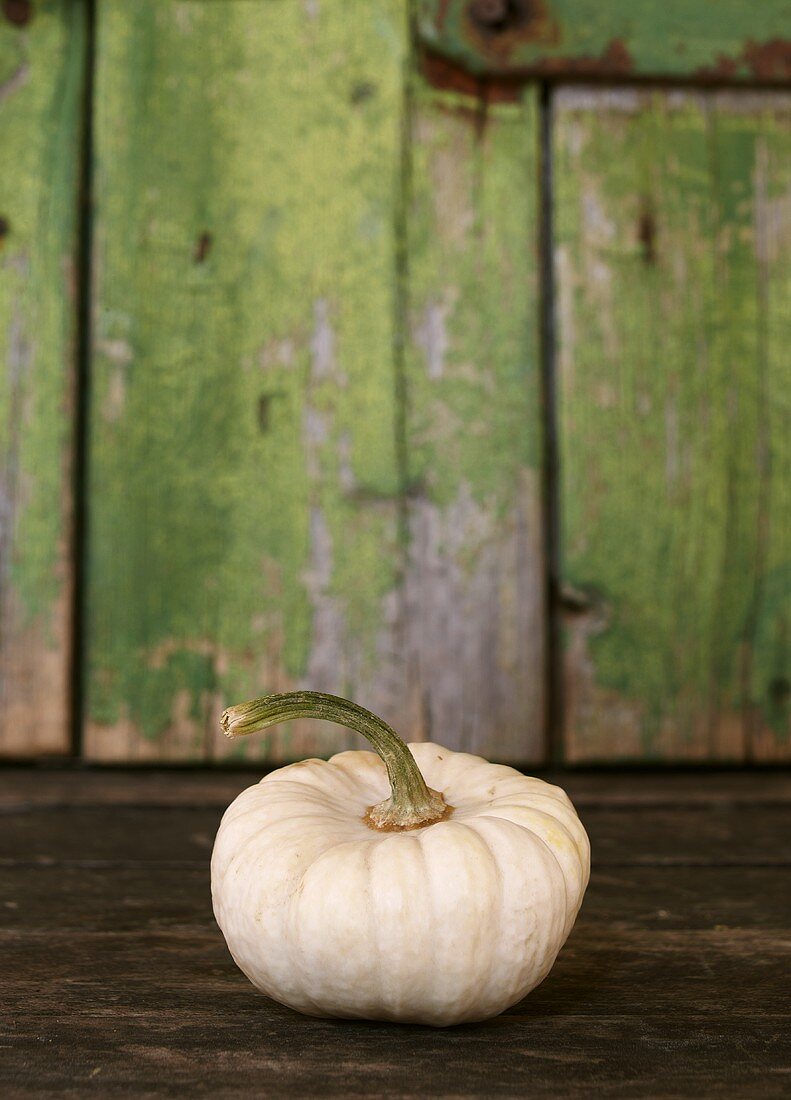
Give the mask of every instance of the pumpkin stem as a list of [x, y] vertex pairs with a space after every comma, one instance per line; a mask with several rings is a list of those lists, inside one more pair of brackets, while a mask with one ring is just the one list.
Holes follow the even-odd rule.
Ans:
[[313, 691], [298, 691], [269, 695], [228, 708], [221, 716], [221, 727], [228, 737], [245, 736], [281, 722], [301, 718], [321, 719], [342, 725], [362, 735], [370, 742], [385, 764], [392, 789], [391, 797], [368, 809], [365, 821], [374, 828], [385, 830], [413, 829], [447, 816], [451, 812], [440, 793], [427, 786], [408, 747], [388, 724], [366, 709], [344, 698]]

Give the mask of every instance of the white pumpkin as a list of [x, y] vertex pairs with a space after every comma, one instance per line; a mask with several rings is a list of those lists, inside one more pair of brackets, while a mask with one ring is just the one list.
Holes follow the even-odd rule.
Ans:
[[561, 789], [507, 767], [430, 743], [405, 744], [379, 719], [348, 701], [311, 691], [272, 696], [228, 710], [222, 724], [229, 736], [249, 733], [288, 718], [311, 716], [339, 722], [366, 735], [380, 754], [347, 750], [326, 761], [311, 758], [275, 771], [240, 794], [224, 814], [216, 839], [211, 864], [214, 913], [235, 961], [259, 991], [305, 1014], [447, 1025], [490, 1018], [521, 999], [546, 977], [574, 923], [589, 877], [589, 841], [571, 803]]

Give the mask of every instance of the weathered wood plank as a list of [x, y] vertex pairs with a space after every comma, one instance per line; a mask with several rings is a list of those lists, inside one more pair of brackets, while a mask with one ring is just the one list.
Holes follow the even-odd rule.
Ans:
[[[743, 805], [732, 807], [588, 807], [581, 813], [598, 867], [659, 865], [668, 866], [791, 865], [791, 807], [774, 805], [757, 807]], [[134, 866], [165, 861], [176, 866], [202, 865], [208, 861], [223, 808], [118, 806], [109, 816], [104, 809], [76, 806], [71, 809], [4, 811], [0, 836], [0, 865], [11, 865], [22, 860], [45, 865], [56, 862], [110, 864], [115, 861]]]
[[538, 108], [536, 92], [527, 90], [516, 102], [491, 104], [433, 92], [420, 83], [413, 103], [408, 246], [408, 333], [406, 367], [409, 556], [405, 583], [408, 684], [414, 725], [427, 737], [495, 759], [523, 762], [544, 757], [544, 575], [539, 458], [541, 450], [538, 332]]
[[758, 459], [765, 473], [761, 486], [758, 556], [761, 572], [757, 588], [752, 626], [754, 633], [753, 651], [744, 669], [750, 699], [762, 702], [747, 709], [746, 720], [749, 753], [757, 760], [787, 760], [791, 754], [791, 355], [788, 348], [791, 337], [791, 100], [789, 96], [782, 126], [766, 127], [756, 147], [754, 180], [755, 192], [755, 243], [758, 283], [758, 310], [765, 333], [761, 346], [762, 366], [759, 378], [762, 430]]
[[[764, 0], [759, 6], [748, 0], [717, 0], [716, 4], [675, 0], [635, 5], [633, 0], [539, 0], [418, 0], [418, 26], [422, 42], [432, 51], [456, 65], [460, 71], [483, 77], [547, 76], [552, 77], [663, 78], [718, 82], [787, 83], [791, 77], [788, 0]], [[455, 71], [445, 69], [445, 79], [451, 79]]]
[[660, 1018], [589, 1017], [568, 1012], [520, 1021], [506, 1015], [492, 1022], [440, 1032], [412, 1027], [309, 1020], [254, 997], [245, 1004], [240, 994], [222, 1014], [204, 1009], [196, 1018], [165, 996], [144, 1011], [117, 1005], [93, 1014], [31, 1014], [6, 1030], [2, 1079], [5, 1095], [12, 1098], [51, 1093], [86, 1096], [148, 1096], [207, 1095], [228, 1098], [252, 1092], [269, 1096], [427, 1096], [480, 1097], [525, 1095], [671, 1100], [696, 1096], [774, 1100], [787, 1096], [788, 1049], [781, 1028], [788, 1023], [759, 1015], [714, 1021], [710, 1015], [676, 1013]]
[[555, 212], [558, 297], [562, 537], [566, 645], [565, 658], [566, 751], [570, 759], [789, 757], [789, 497], [791, 482], [788, 356], [791, 211], [791, 95], [574, 90], [559, 92], [555, 106]]
[[[548, 979], [528, 998], [495, 1021], [446, 1030], [308, 1019], [255, 994], [232, 962], [211, 916], [207, 861], [175, 868], [164, 861], [180, 851], [193, 852], [204, 844], [199, 819], [208, 811], [106, 808], [4, 813], [0, 839], [24, 857], [43, 835], [90, 856], [108, 843], [109, 867], [50, 866], [5, 866], [0, 877], [0, 980], [4, 993], [0, 1016], [0, 1088], [6, 1097], [59, 1093], [83, 1096], [237, 1095], [252, 1091], [273, 1095], [534, 1096], [679, 1097], [779, 1097], [785, 1094], [791, 1053], [786, 975], [789, 961], [787, 867], [607, 867], [595, 811], [586, 817], [595, 846], [592, 881], [576, 926]], [[772, 807], [721, 806], [677, 809], [675, 834], [660, 823], [665, 811], [643, 807], [604, 812], [611, 822], [620, 821], [619, 842], [636, 859], [653, 858], [664, 830], [678, 851], [694, 849], [696, 834], [712, 832], [706, 821], [728, 820], [732, 838], [714, 836], [716, 845], [757, 837], [756, 859], [789, 832]], [[118, 867], [117, 862], [135, 843], [150, 860], [141, 867]], [[669, 786], [675, 777], [633, 776], [633, 789], [660, 780]], [[173, 774], [173, 789], [202, 777]], [[602, 798], [607, 777], [583, 777], [599, 785]]]
[[[132, 770], [97, 768], [86, 770], [7, 768], [0, 770], [0, 810], [40, 807], [147, 805], [225, 808], [241, 791], [257, 781], [266, 769], [226, 770], [191, 769], [186, 771], [151, 769]], [[769, 768], [754, 771], [616, 772], [602, 769], [591, 772], [552, 771], [540, 770], [535, 774], [565, 788], [577, 807], [668, 807], [679, 806], [788, 805], [791, 801], [791, 771]]]
[[[644, 1014], [720, 1014], [734, 1019], [755, 1017], [758, 1007], [766, 1019], [789, 1020], [786, 969], [791, 960], [787, 929], [679, 931], [609, 929], [585, 930], [581, 924], [574, 931], [545, 985], [508, 1011], [508, 1018], [535, 1019], [568, 1014], [596, 1019], [613, 1014], [624, 1020]], [[205, 928], [88, 933], [81, 931], [32, 935], [23, 931], [0, 933], [5, 999], [2, 1013], [25, 1014], [38, 990], [38, 1012], [98, 1013], [111, 1011], [113, 1007], [155, 1012], [162, 1004], [198, 1023], [245, 1008], [244, 997], [257, 1002], [266, 1015], [268, 1008], [234, 965], [217, 926]], [[750, 989], [751, 996], [740, 1001], [732, 992]], [[108, 980], [113, 974], [124, 976], [121, 988]], [[213, 1002], [213, 1011], [207, 1012], [205, 1005]]]
[[[204, 950], [192, 953], [192, 966], [177, 952], [170, 965], [183, 976], [180, 988], [155, 981], [160, 956], [141, 942], [113, 958], [117, 937], [101, 951], [101, 978], [89, 950], [74, 960], [73, 980], [62, 1003], [59, 987], [50, 999], [46, 965], [22, 1012], [4, 1017], [0, 1039], [4, 1048], [0, 1079], [5, 1097], [48, 1094], [157, 1097], [189, 1094], [231, 1097], [252, 1092], [272, 1096], [512, 1096], [653, 1098], [710, 1097], [786, 1097], [789, 1060], [787, 1013], [762, 1010], [763, 985], [757, 987], [752, 1010], [744, 1005], [744, 993], [760, 975], [759, 966], [726, 972], [718, 1003], [712, 999], [715, 970], [696, 969], [696, 981], [671, 985], [678, 1000], [659, 1011], [649, 995], [645, 1011], [621, 1012], [623, 986], [612, 985], [603, 1005], [586, 1012], [585, 990], [594, 990], [607, 973], [608, 960], [593, 960], [579, 975], [586, 985], [555, 1001], [550, 992], [561, 985], [553, 976], [520, 1007], [487, 1023], [444, 1030], [304, 1018], [254, 993], [228, 958], [221, 964], [230, 979], [224, 989], [204, 986], [199, 979], [215, 962]], [[629, 976], [629, 990], [644, 989], [665, 1001], [661, 960], [651, 972], [640, 967]], [[127, 980], [126, 968], [149, 972], [144, 986]], [[777, 960], [769, 959], [764, 971], [777, 977]], [[60, 954], [54, 948], [50, 963], [57, 968]]]
[[327, 753], [356, 742], [337, 726], [289, 725], [264, 738], [226, 747], [216, 725], [222, 705], [264, 692], [302, 686], [351, 695], [396, 722], [402, 682], [397, 610], [399, 497], [402, 478], [395, 445], [395, 212], [399, 187], [406, 17], [404, 0], [381, 0], [360, 6], [351, 33], [346, 4], [336, 3], [212, 3], [105, 0], [99, 8], [96, 113], [97, 183], [97, 321], [92, 428], [89, 723], [85, 751], [93, 759], [195, 759], [228, 755], [280, 758]]
[[0, 146], [4, 168], [0, 176], [0, 512], [0, 754], [28, 756], [69, 750], [69, 684], [71, 601], [71, 473], [76, 302], [76, 234], [85, 38], [85, 4], [68, 0], [50, 0], [25, 13], [0, 12]]
[[[37, 943], [45, 933], [157, 933], [193, 934], [199, 938], [214, 930], [208, 860], [201, 866], [175, 868], [149, 863], [142, 867], [51, 865], [6, 865], [0, 875], [0, 931], [32, 937]], [[791, 920], [788, 869], [758, 867], [632, 867], [622, 868], [595, 867], [575, 936], [578, 947], [591, 935], [607, 928], [612, 933], [650, 931], [660, 936], [672, 931], [775, 930], [786, 928]]]

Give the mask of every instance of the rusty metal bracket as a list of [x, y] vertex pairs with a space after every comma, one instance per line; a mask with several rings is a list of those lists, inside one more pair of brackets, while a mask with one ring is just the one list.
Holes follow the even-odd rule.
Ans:
[[434, 67], [460, 70], [474, 80], [523, 81], [535, 77], [573, 79], [640, 79], [708, 83], [740, 83], [779, 86], [791, 84], [791, 25], [788, 0], [719, 0], [714, 4], [698, 0], [566, 0], [417, 0], [417, 26], [420, 43]]

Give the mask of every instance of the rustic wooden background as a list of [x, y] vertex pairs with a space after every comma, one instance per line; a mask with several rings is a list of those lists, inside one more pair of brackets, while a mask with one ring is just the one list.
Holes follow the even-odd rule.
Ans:
[[77, 753], [92, 761], [198, 761], [324, 754], [355, 742], [336, 726], [290, 725], [264, 739], [226, 747], [216, 724], [222, 706], [258, 693], [302, 685], [352, 696], [385, 716], [409, 738], [431, 738], [505, 761], [781, 760], [791, 756], [791, 52], [779, 37], [789, 14], [784, 0], [722, 0], [716, 15], [693, 0], [592, 5], [588, 0], [462, 4], [432, 0], [2, 0], [0, 25], [0, 751], [12, 757]]

